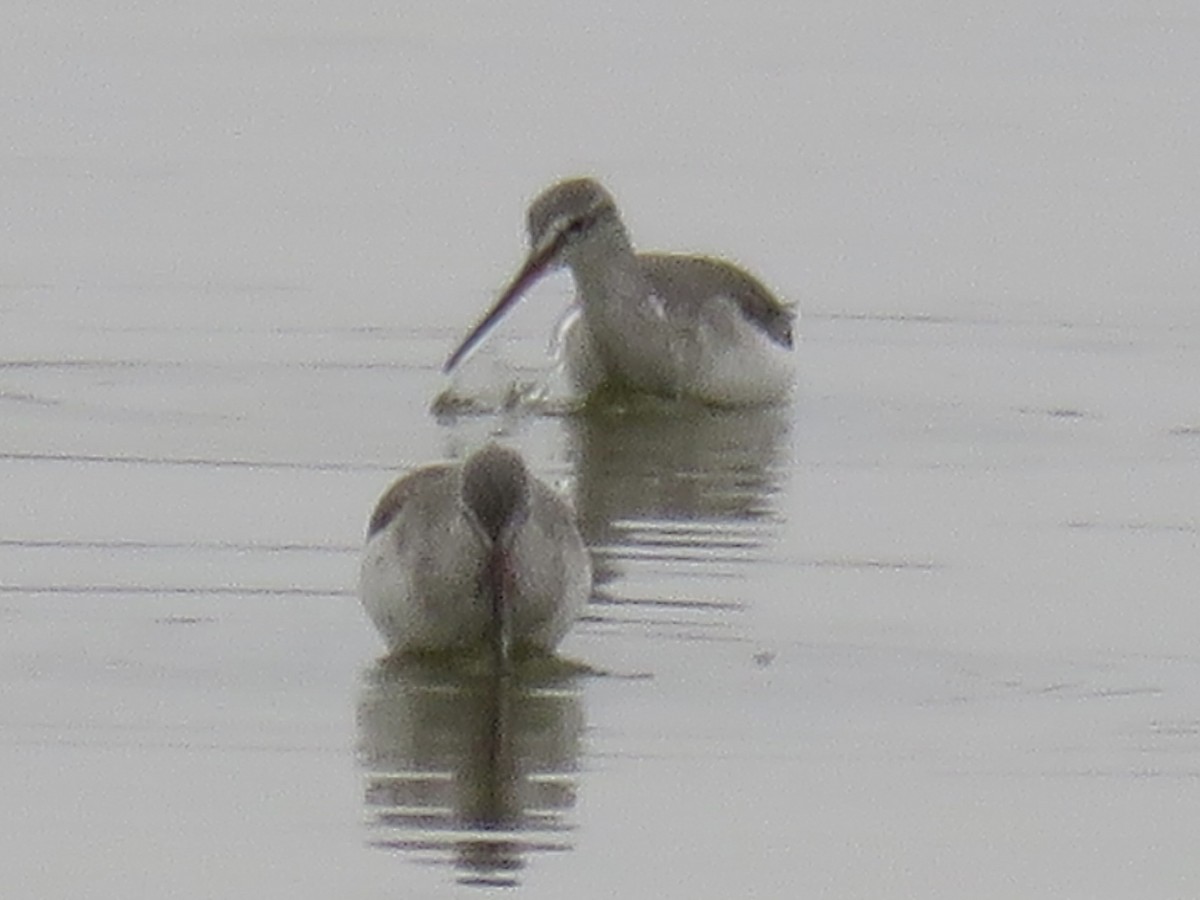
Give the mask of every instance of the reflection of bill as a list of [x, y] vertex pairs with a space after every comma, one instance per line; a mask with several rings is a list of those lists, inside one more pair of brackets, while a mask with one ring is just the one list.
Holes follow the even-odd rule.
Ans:
[[564, 817], [575, 801], [575, 775], [584, 716], [578, 690], [570, 679], [496, 678], [419, 663], [380, 664], [367, 673], [358, 709], [360, 760], [366, 774], [365, 803], [372, 846], [411, 853], [419, 860], [455, 865], [461, 883], [514, 885], [529, 853], [571, 849], [571, 825]]
[[774, 517], [773, 498], [784, 478], [786, 463], [780, 459], [789, 430], [789, 410], [785, 407], [733, 410], [648, 402], [619, 412], [601, 411], [570, 420], [576, 467], [575, 503], [581, 530], [595, 553], [597, 586], [614, 577], [613, 557], [636, 556], [653, 546], [638, 538], [645, 531], [649, 542], [679, 530], [678, 546], [711, 554], [755, 538], [755, 523]]

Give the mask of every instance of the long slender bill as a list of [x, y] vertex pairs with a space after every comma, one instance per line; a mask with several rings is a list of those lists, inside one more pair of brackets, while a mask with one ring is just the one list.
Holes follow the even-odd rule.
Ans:
[[541, 276], [554, 260], [562, 246], [563, 240], [561, 235], [532, 252], [518, 273], [493, 306], [450, 356], [443, 367], [443, 372], [449, 373], [474, 350], [486, 335], [534, 282]]

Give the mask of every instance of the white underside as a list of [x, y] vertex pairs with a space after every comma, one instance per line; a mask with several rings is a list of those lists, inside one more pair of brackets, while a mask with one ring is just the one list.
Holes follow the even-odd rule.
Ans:
[[761, 330], [748, 321], [728, 298], [715, 297], [706, 302], [699, 315], [683, 329], [668, 322], [660, 307], [651, 307], [658, 314], [643, 321], [641, 326], [662, 332], [640, 343], [618, 334], [577, 305], [569, 312], [559, 329], [559, 349], [574, 389], [586, 396], [611, 379], [624, 382], [637, 389], [668, 396], [686, 397], [721, 406], [744, 406], [776, 403], [790, 394], [795, 376], [795, 352], [769, 339]]

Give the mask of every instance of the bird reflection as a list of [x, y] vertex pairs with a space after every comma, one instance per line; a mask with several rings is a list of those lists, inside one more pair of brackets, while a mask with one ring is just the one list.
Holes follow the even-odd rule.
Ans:
[[616, 548], [618, 557], [649, 541], [663, 549], [672, 545], [719, 552], [743, 542], [758, 543], [762, 532], [754, 525], [774, 516], [773, 498], [785, 477], [780, 458], [790, 428], [787, 407], [728, 410], [682, 405], [649, 404], [643, 407], [598, 410], [571, 419], [570, 430], [576, 464], [575, 503], [584, 540], [595, 550], [596, 584], [611, 581], [616, 575], [613, 554], [604, 548]]
[[498, 678], [489, 673], [467, 672], [446, 663], [388, 660], [367, 671], [358, 709], [360, 761], [366, 773], [365, 802], [372, 846], [409, 853], [426, 862], [454, 865], [459, 883], [487, 886], [515, 886], [530, 853], [571, 850], [573, 825], [565, 818], [575, 803], [575, 776], [584, 717], [579, 692], [570, 674], [519, 670], [513, 677]]

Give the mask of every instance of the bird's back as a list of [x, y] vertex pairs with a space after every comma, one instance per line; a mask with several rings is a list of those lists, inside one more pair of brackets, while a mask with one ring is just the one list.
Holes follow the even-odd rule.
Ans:
[[[461, 466], [438, 464], [419, 469], [398, 480], [384, 494], [372, 514], [360, 576], [360, 595], [364, 608], [394, 652], [471, 645], [485, 638], [492, 607], [480, 589], [489, 551], [482, 529], [469, 523], [461, 493], [463, 484]], [[516, 642], [551, 651], [578, 617], [591, 591], [590, 558], [577, 528], [570, 505], [555, 491], [536, 478], [528, 477], [529, 504], [513, 528], [510, 564], [513, 577], [513, 636]]]
[[793, 346], [794, 312], [782, 303], [754, 276], [730, 262], [712, 257], [670, 253], [643, 253], [638, 255], [642, 269], [654, 293], [668, 306], [674, 303], [699, 304], [717, 296], [729, 299], [747, 320], [777, 344], [789, 348]]

